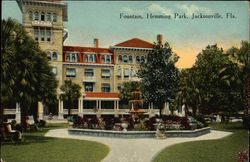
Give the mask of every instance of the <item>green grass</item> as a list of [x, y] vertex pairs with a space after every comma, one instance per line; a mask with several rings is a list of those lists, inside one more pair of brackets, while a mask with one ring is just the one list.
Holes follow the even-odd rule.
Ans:
[[39, 132], [34, 132], [24, 133], [24, 140], [18, 143], [4, 142], [1, 147], [1, 156], [4, 161], [11, 162], [81, 162], [93, 162], [100, 161], [109, 153], [109, 148], [105, 145], [100, 143], [88, 141], [81, 140], [67, 139], [47, 137], [44, 137], [44, 135], [48, 130], [52, 129], [63, 128], [67, 128], [69, 124], [47, 124], [46, 128], [42, 128]]
[[233, 134], [227, 137], [217, 140], [210, 140], [202, 141], [188, 142], [174, 145], [163, 150], [154, 160], [154, 162], [212, 162], [233, 162], [237, 161], [237, 153], [248, 148], [248, 133], [247, 129], [242, 128], [242, 123], [231, 123], [229, 124], [211, 124], [209, 125], [212, 129], [217, 130], [233, 132]]

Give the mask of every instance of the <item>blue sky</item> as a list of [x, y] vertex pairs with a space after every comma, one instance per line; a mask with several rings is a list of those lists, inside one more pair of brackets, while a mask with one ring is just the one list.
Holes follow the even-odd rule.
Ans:
[[[64, 23], [69, 32], [69, 36], [65, 43], [67, 45], [89, 46], [93, 46], [93, 38], [99, 38], [100, 46], [108, 48], [110, 46], [136, 37], [151, 42], [156, 41], [156, 35], [161, 33], [164, 37], [164, 41], [168, 41], [173, 49], [180, 57], [178, 64], [179, 67], [191, 67], [195, 60], [196, 55], [209, 44], [217, 44], [225, 49], [235, 46], [239, 46], [241, 40], [249, 40], [249, 4], [245, 1], [212, 1], [207, 2], [197, 1], [192, 2], [184, 1], [179, 2], [177, 1], [159, 1], [127, 2], [117, 2], [113, 1], [109, 2], [101, 1], [66, 1], [68, 4], [68, 22]], [[141, 15], [145, 16], [148, 13], [165, 15], [163, 14], [186, 13], [190, 19], [124, 19], [120, 19], [120, 12], [129, 15]], [[3, 18], [12, 17], [22, 22], [21, 13], [15, 1], [3, 1], [2, 12]], [[225, 17], [222, 19], [199, 19], [191, 20], [191, 13], [213, 14], [218, 13]], [[226, 19], [226, 13], [232, 13], [237, 17], [233, 19]]]

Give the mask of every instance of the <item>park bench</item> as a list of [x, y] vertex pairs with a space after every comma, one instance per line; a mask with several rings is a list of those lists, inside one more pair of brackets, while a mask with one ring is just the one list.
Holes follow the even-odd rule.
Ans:
[[11, 131], [10, 133], [7, 128], [3, 127], [1, 127], [1, 131], [0, 135], [1, 137], [1, 141], [9, 141], [14, 142], [14, 135]]

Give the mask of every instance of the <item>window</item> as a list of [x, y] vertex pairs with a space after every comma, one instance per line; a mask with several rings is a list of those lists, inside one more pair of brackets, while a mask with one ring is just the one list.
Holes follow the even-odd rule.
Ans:
[[47, 13], [47, 21], [49, 21], [50, 23], [51, 19], [51, 13]]
[[108, 69], [102, 69], [102, 75], [101, 73], [102, 77], [103, 78], [110, 78], [111, 76], [110, 70]]
[[78, 53], [74, 52], [68, 52], [67, 55], [67, 57], [66, 61], [73, 62], [78, 62]]
[[45, 13], [43, 11], [41, 14], [41, 21], [45, 21]]
[[58, 57], [57, 52], [53, 52], [52, 55], [52, 59], [53, 61], [57, 61]]
[[35, 14], [35, 20], [38, 21], [39, 21], [39, 12], [36, 11]]
[[66, 71], [66, 77], [75, 77], [76, 75], [76, 69], [74, 68], [67, 68]]
[[106, 55], [102, 55], [102, 63], [112, 63], [112, 60], [111, 57], [112, 59], [111, 55], [104, 54]]
[[35, 31], [34, 30], [35, 34], [35, 40], [38, 41], [39, 41], [39, 30], [38, 29], [34, 29]]
[[50, 60], [51, 60], [51, 52], [49, 50], [47, 53], [47, 59]]
[[108, 83], [103, 83], [102, 86], [102, 92], [110, 92], [111, 88], [110, 89], [110, 84]]
[[124, 69], [124, 78], [129, 78], [129, 69]]
[[96, 54], [85, 54], [85, 61], [88, 62], [94, 62], [92, 63], [96, 62]]
[[140, 56], [136, 56], [136, 59], [137, 63], [140, 63]]
[[57, 14], [55, 13], [53, 13], [53, 22], [57, 22]]
[[33, 21], [33, 12], [31, 11], [29, 11], [29, 20], [32, 21]]
[[94, 92], [94, 83], [92, 82], [85, 82], [85, 92]]
[[118, 72], [117, 77], [120, 78], [122, 77], [122, 70], [120, 69], [118, 69]]
[[52, 33], [51, 30], [48, 30], [46, 31], [47, 35], [47, 41], [51, 41], [51, 37]]
[[141, 56], [141, 63], [144, 63], [145, 61], [145, 60], [144, 56]]
[[53, 68], [52, 66], [52, 71], [56, 76], [57, 74], [57, 67], [55, 66]]
[[119, 55], [118, 59], [119, 57], [119, 62], [122, 63], [123, 59], [122, 60], [122, 55]]
[[85, 76], [91, 76], [89, 77], [94, 76], [94, 69], [85, 69]]
[[133, 63], [133, 56], [130, 55], [129, 58], [129, 63]]
[[123, 62], [126, 63], [128, 62], [128, 58], [127, 55], [124, 55], [123, 58]]
[[119, 82], [117, 88], [120, 92], [122, 89], [122, 84], [120, 83]]
[[41, 31], [41, 41], [45, 41], [45, 36], [46, 38], [45, 31], [44, 29], [39, 31]]

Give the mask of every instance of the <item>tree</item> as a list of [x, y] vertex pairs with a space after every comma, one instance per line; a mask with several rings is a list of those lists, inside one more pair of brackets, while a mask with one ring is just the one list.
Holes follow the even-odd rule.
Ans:
[[[223, 51], [223, 49], [219, 49], [216, 44], [211, 46], [207, 46], [205, 50], [198, 54], [197, 59], [194, 66], [193, 66], [195, 74], [197, 77], [196, 87], [201, 95], [201, 106], [203, 113], [206, 108], [209, 108], [209, 112], [216, 112], [220, 111], [233, 112], [242, 107], [242, 102], [241, 90], [242, 86], [237, 79], [239, 76], [239, 69], [236, 64], [232, 62], [229, 58]], [[193, 77], [192, 75], [189, 77]]]
[[[242, 92], [244, 97], [245, 115], [246, 116], [248, 116], [248, 121], [249, 119], [250, 101], [250, 43], [247, 41], [242, 41], [241, 43], [241, 47], [239, 48], [233, 47], [228, 50], [227, 53], [231, 59], [235, 62], [236, 62], [240, 69], [241, 75], [240, 75], [241, 77], [240, 78], [243, 84], [243, 87]], [[249, 125], [249, 123], [245, 123], [248, 125]]]
[[69, 103], [68, 108], [68, 116], [72, 115], [71, 114], [71, 110], [73, 106], [74, 108], [74, 103], [79, 97], [80, 99], [81, 94], [80, 89], [81, 91], [81, 86], [77, 84], [72, 82], [72, 80], [65, 80], [64, 85], [63, 84], [60, 88], [62, 92], [62, 95], [61, 93], [60, 98], [64, 101], [62, 102], [67, 102]]
[[57, 86], [55, 78], [51, 70], [52, 69], [46, 59], [46, 54], [42, 52], [38, 45], [27, 33], [21, 24], [16, 21], [9, 18], [8, 20], [2, 20], [2, 27], [1, 29], [2, 35], [1, 60], [2, 58], [1, 71], [1, 100], [9, 100], [20, 103], [21, 111], [21, 122], [25, 129], [26, 127], [25, 120], [30, 106], [32, 103], [40, 101], [46, 101], [49, 99], [46, 97], [50, 97], [55, 95], [55, 90]]
[[187, 113], [187, 107], [190, 106], [191, 106], [193, 110], [193, 114], [194, 116], [198, 115], [196, 113], [199, 108], [202, 99], [200, 91], [197, 86], [198, 86], [198, 77], [199, 77], [196, 73], [194, 68], [189, 68], [191, 69], [185, 69], [181, 71], [179, 88], [176, 99], [175, 100], [175, 105], [176, 103], [177, 107], [181, 107], [184, 103], [186, 115]]
[[148, 54], [147, 59], [147, 63], [142, 63], [138, 74], [141, 79], [142, 85], [142, 93], [144, 100], [155, 103], [157, 104], [160, 111], [160, 118], [162, 115], [163, 103], [175, 98], [177, 92], [179, 79], [179, 72], [177, 68], [176, 69], [175, 64], [178, 60], [178, 57], [173, 53], [171, 48], [168, 43], [165, 43], [165, 45], [161, 45], [159, 41], [155, 46], [155, 48]]

